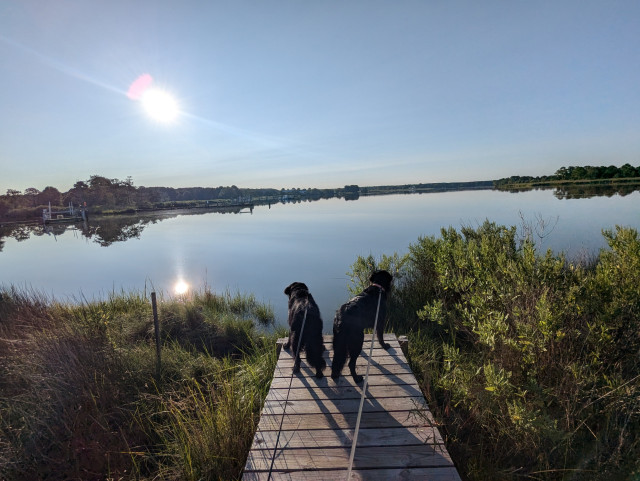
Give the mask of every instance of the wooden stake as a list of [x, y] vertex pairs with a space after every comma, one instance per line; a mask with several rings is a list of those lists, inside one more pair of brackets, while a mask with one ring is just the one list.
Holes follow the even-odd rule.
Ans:
[[160, 329], [157, 308], [156, 293], [152, 291], [151, 296], [153, 313], [154, 321], [154, 325], [156, 348], [156, 383], [159, 385], [161, 377], [161, 354], [160, 333]]

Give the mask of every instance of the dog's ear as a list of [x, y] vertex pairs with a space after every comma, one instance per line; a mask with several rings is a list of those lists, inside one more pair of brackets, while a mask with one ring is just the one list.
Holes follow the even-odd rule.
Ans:
[[289, 296], [291, 292], [291, 287], [292, 289], [293, 284], [291, 284], [285, 288], [284, 293], [285, 295]]

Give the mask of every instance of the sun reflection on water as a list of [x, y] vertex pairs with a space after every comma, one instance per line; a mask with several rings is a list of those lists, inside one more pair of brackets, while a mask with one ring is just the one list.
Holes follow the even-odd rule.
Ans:
[[184, 280], [180, 279], [175, 283], [174, 288], [174, 293], [177, 295], [184, 295], [188, 293], [190, 287], [189, 284], [184, 281]]

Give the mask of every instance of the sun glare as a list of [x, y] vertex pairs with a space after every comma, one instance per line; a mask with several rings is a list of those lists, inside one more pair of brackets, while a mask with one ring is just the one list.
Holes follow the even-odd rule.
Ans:
[[189, 290], [189, 286], [185, 281], [181, 280], [179, 280], [174, 286], [174, 291], [176, 295], [182, 295], [186, 294]]
[[163, 90], [156, 88], [149, 88], [141, 95], [140, 99], [145, 110], [150, 117], [154, 120], [163, 123], [169, 123], [175, 121], [179, 114], [179, 107], [177, 102], [171, 94]]

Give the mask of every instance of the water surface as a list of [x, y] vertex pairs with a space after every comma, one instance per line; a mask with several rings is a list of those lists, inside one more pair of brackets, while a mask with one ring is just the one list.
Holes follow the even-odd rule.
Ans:
[[63, 300], [104, 297], [111, 291], [154, 289], [169, 295], [178, 279], [182, 278], [197, 289], [206, 286], [219, 293], [228, 290], [255, 294], [257, 299], [272, 304], [279, 322], [286, 322], [286, 300], [283, 289], [293, 281], [305, 282], [318, 302], [328, 331], [335, 309], [349, 298], [347, 272], [358, 255], [403, 253], [421, 236], [438, 236], [442, 227], [480, 224], [486, 219], [510, 226], [543, 219], [549, 226], [540, 242], [542, 248], [565, 252], [570, 256], [580, 255], [584, 251], [595, 252], [606, 244], [600, 232], [617, 224], [640, 229], [640, 193], [577, 199], [558, 199], [550, 190], [513, 193], [486, 190], [424, 194], [363, 197], [355, 201], [339, 199], [256, 207], [252, 213], [180, 215], [162, 220], [150, 218], [143, 224], [128, 226], [123, 235], [99, 235], [100, 228], [92, 224], [93, 233], [89, 239], [80, 230], [68, 228], [57, 235], [22, 235], [23, 240], [7, 237], [0, 253], [0, 284], [34, 288]]

